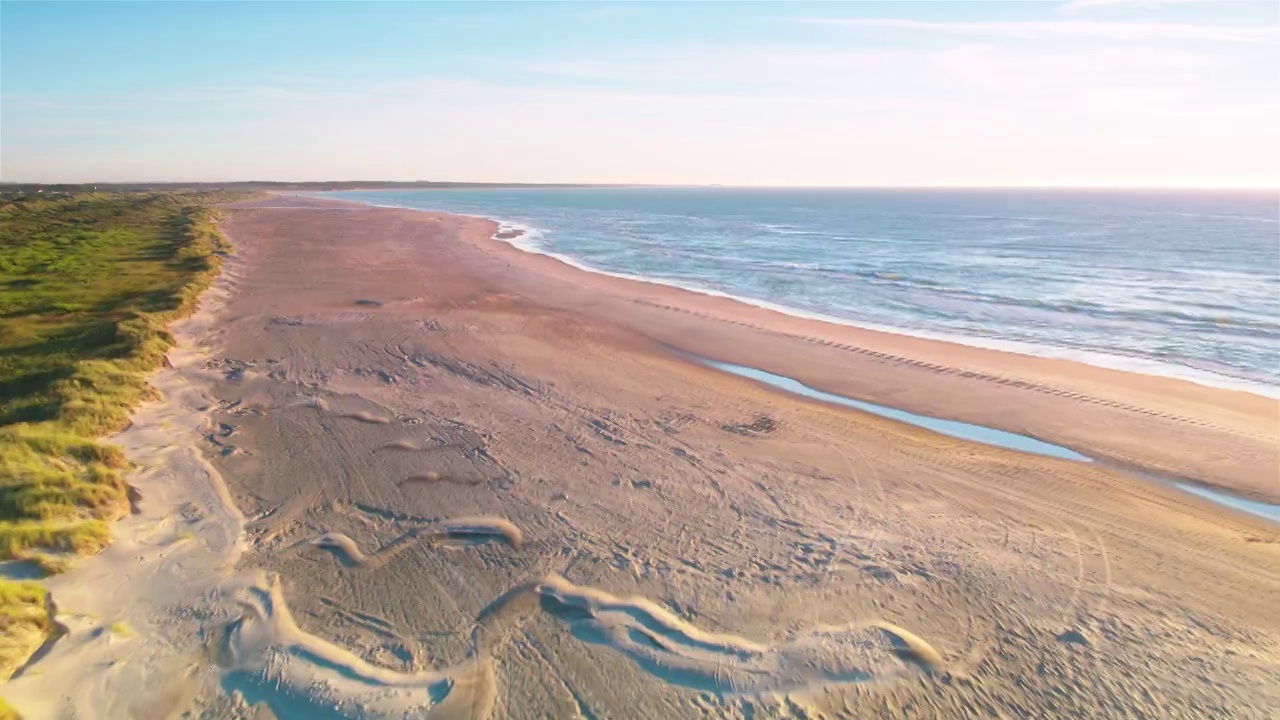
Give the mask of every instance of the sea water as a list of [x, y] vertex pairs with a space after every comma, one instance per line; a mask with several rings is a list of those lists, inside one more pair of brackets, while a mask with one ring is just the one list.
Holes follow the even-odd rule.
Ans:
[[525, 233], [511, 242], [526, 250], [550, 254], [584, 268], [652, 280], [844, 323], [1176, 377], [1280, 398], [1280, 199], [1275, 192], [1211, 191], [908, 190], [671, 188], [529, 188], [360, 191], [329, 194], [368, 203], [487, 216]]

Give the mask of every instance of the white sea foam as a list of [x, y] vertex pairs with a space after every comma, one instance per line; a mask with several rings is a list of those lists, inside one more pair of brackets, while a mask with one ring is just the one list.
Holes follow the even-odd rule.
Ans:
[[[1240, 391], [1280, 400], [1280, 387], [1213, 373], [1199, 369], [1142, 358], [1129, 357], [1008, 340], [985, 338], [868, 323], [782, 305], [764, 300], [737, 295], [687, 282], [606, 270], [594, 267], [568, 255], [552, 251], [535, 239], [525, 240], [526, 234], [517, 238], [501, 240], [521, 250], [551, 257], [580, 270], [622, 279], [672, 287], [701, 294], [729, 299], [796, 317], [887, 333], [950, 342], [969, 346], [1040, 357], [1069, 360], [1104, 368], [1183, 380], [1210, 387]], [[490, 218], [499, 223], [500, 227], [527, 228], [522, 224]]]

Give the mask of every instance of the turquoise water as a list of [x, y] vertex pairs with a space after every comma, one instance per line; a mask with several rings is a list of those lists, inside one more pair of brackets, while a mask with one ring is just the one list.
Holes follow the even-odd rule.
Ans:
[[846, 323], [1176, 377], [1280, 397], [1280, 198], [1273, 192], [787, 190], [710, 188], [472, 189], [340, 192], [332, 195], [365, 202], [488, 216], [527, 232], [512, 243], [590, 269], [653, 280]]

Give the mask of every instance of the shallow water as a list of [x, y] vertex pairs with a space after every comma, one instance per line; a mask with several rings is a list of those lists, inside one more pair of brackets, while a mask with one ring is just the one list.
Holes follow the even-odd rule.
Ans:
[[688, 188], [560, 188], [552, 189], [461, 189], [341, 192], [334, 195], [364, 202], [489, 216], [526, 233], [508, 241], [526, 250], [553, 255], [581, 267], [733, 296], [786, 311], [1033, 354], [1067, 358], [1277, 396], [1280, 390], [1280, 202], [1274, 193], [1238, 192], [843, 190]]
[[[719, 370], [767, 384], [791, 393], [860, 410], [927, 429], [947, 436], [1024, 452], [1080, 462], [1092, 462], [1091, 458], [1069, 449], [1026, 436], [972, 424], [920, 415], [815, 389], [794, 379], [754, 368], [694, 356], [696, 361]], [[1175, 487], [1224, 506], [1280, 523], [1280, 506], [1253, 500], [1185, 482], [1172, 482]], [[1150, 481], [1165, 482], [1157, 478], [1145, 475]]]
[[1225, 506], [1275, 522], [1280, 524], [1280, 506], [1261, 502], [1239, 497], [1205, 487], [1186, 483], [1175, 483], [1180, 489]]
[[951, 437], [1056, 458], [1090, 463], [1090, 458], [1067, 448], [1026, 436], [972, 424], [920, 415], [888, 407], [853, 399], [813, 388], [794, 379], [753, 368], [702, 358], [696, 358], [700, 362], [722, 371], [761, 382], [795, 394], [856, 409], [920, 427]]

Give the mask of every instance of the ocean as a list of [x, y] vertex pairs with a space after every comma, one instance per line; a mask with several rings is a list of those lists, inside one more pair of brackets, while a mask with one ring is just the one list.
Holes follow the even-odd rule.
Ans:
[[1273, 192], [1213, 191], [902, 190], [677, 188], [541, 188], [356, 191], [325, 194], [375, 204], [491, 217], [525, 233], [511, 242], [528, 251], [549, 254], [586, 269], [666, 283], [842, 323], [1186, 379], [1280, 398], [1280, 196]]

